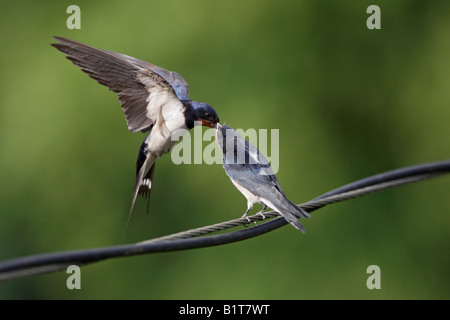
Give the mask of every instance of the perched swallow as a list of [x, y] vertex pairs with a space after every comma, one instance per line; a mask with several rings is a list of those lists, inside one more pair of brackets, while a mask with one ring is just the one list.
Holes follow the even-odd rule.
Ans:
[[243, 216], [246, 217], [248, 212], [255, 203], [263, 203], [263, 209], [258, 213], [262, 215], [262, 212], [268, 207], [278, 212], [290, 223], [296, 228], [305, 233], [305, 229], [297, 218], [310, 218], [309, 214], [288, 200], [279, 183], [269, 163], [256, 147], [247, 141], [232, 128], [218, 123], [216, 129], [216, 140], [223, 153], [223, 166], [227, 174], [235, 186], [247, 199], [247, 209]]
[[190, 130], [197, 124], [214, 128], [219, 121], [218, 115], [210, 105], [189, 100], [189, 86], [182, 76], [175, 72], [166, 70], [150, 63], [119, 53], [100, 49], [72, 40], [59, 37], [53, 37], [59, 42], [51, 45], [65, 54], [67, 58], [98, 82], [117, 94], [127, 121], [128, 129], [132, 132], [142, 131], [148, 133], [140, 148], [137, 161], [136, 181], [128, 221], [131, 216], [136, 199], [138, 195], [145, 197], [149, 200], [156, 160], [164, 154], [168, 152], [177, 141], [172, 139], [172, 134], [179, 129]]

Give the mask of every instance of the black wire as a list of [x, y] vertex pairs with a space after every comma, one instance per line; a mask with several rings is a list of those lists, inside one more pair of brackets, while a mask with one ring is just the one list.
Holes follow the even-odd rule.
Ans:
[[[33, 255], [9, 260], [0, 264], [0, 281], [61, 270], [72, 264], [81, 265], [96, 262], [110, 258], [125, 257], [144, 254], [200, 248], [225, 244], [240, 241], [261, 235], [281, 227], [287, 224], [286, 220], [281, 217], [250, 228], [221, 234], [186, 239], [155, 241], [142, 242], [133, 244], [122, 245], [89, 249]], [[314, 199], [322, 199], [332, 196], [388, 182], [417, 176], [421, 180], [450, 172], [450, 161], [438, 161], [440, 162], [429, 163], [393, 170], [362, 179], [330, 191]], [[321, 207], [317, 207], [306, 211], [311, 212]]]
[[450, 172], [449, 171], [450, 160], [445, 160], [436, 162], [428, 163], [406, 167], [389, 171], [371, 176], [354, 182], [335, 189], [320, 196], [313, 200], [324, 198], [333, 195], [365, 187], [376, 184], [390, 181], [423, 174], [444, 173]]

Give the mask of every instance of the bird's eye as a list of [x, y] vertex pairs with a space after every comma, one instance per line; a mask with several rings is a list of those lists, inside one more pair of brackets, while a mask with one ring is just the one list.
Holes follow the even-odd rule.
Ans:
[[205, 114], [205, 117], [209, 117], [210, 115], [207, 111]]

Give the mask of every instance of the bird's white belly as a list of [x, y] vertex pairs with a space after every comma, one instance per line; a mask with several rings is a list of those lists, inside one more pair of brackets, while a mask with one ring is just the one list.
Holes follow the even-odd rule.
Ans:
[[239, 191], [246, 197], [247, 201], [253, 204], [258, 203], [264, 204], [265, 205], [275, 211], [279, 213], [281, 212], [273, 203], [266, 199], [257, 196], [251, 193], [246, 189], [241, 186], [237, 183], [235, 181], [231, 180], [232, 182]]
[[168, 152], [177, 141], [175, 141], [171, 139], [171, 134], [168, 135], [170, 136], [163, 135], [160, 130], [153, 130], [151, 134], [148, 139], [148, 141], [147, 150], [159, 157]]
[[262, 203], [261, 199], [257, 196], [253, 194], [246, 189], [241, 186], [237, 183], [231, 179], [232, 182], [239, 191], [246, 197], [247, 201], [252, 203], [253, 204], [258, 203]]
[[186, 127], [184, 113], [184, 105], [178, 100], [175, 99], [171, 101], [166, 101], [166, 103], [161, 111], [161, 115], [155, 124], [150, 135], [147, 139], [148, 144], [147, 149], [148, 150], [159, 157], [168, 152], [179, 139], [180, 135], [180, 130], [187, 132], [188, 128]]

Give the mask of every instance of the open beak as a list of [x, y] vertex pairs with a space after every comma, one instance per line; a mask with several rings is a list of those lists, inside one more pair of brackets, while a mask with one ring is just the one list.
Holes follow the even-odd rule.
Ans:
[[201, 121], [199, 121], [202, 126], [208, 126], [206, 127], [216, 128], [218, 122], [216, 123], [211, 122], [207, 120], [201, 119], [199, 120]]
[[199, 121], [202, 126], [213, 127], [214, 127], [212, 123], [206, 120], [202, 119]]

